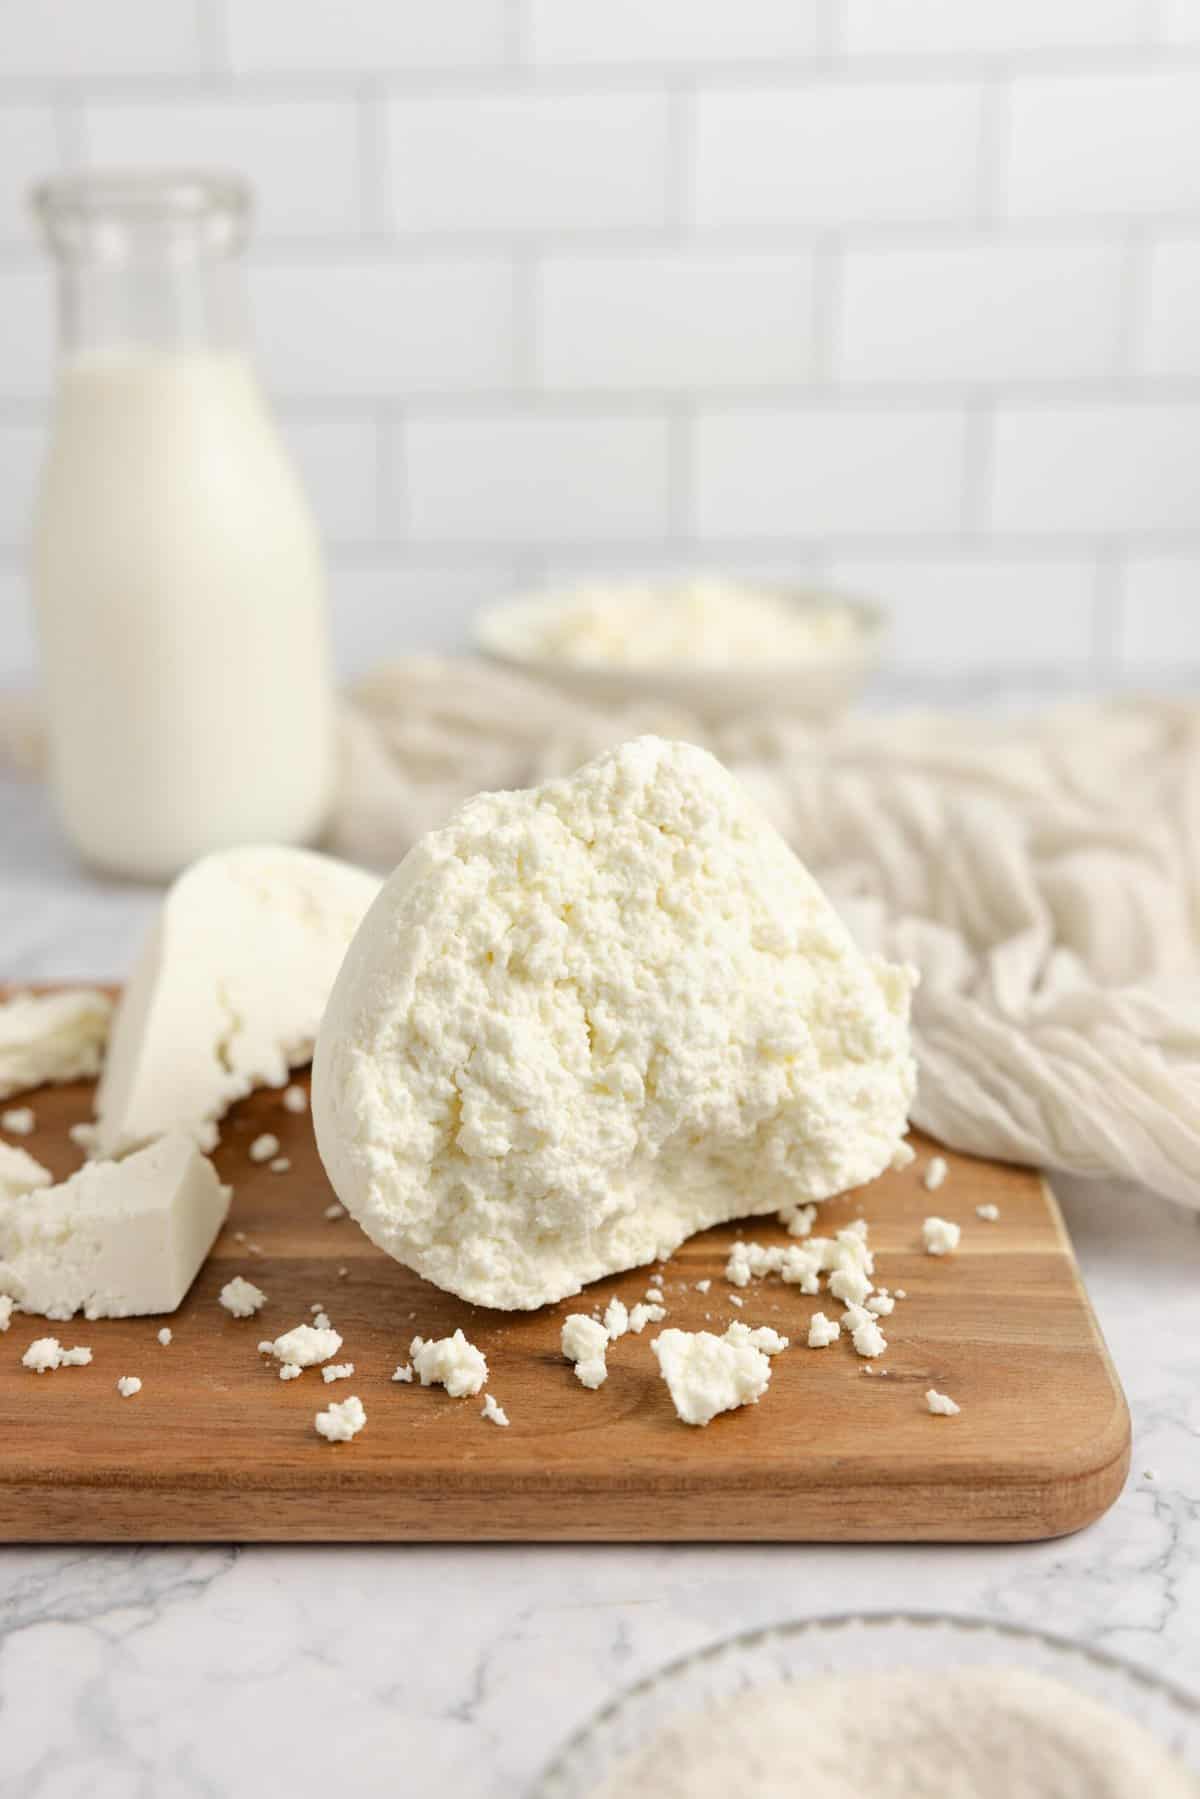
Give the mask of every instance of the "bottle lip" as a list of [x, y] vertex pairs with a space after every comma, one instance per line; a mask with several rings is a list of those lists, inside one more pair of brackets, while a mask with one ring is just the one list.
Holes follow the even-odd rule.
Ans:
[[244, 218], [251, 209], [251, 186], [234, 172], [183, 169], [150, 172], [115, 170], [89, 171], [55, 176], [38, 183], [32, 190], [33, 207], [44, 219], [58, 223], [70, 218], [85, 221], [115, 215], [142, 222], [197, 219], [216, 213]]

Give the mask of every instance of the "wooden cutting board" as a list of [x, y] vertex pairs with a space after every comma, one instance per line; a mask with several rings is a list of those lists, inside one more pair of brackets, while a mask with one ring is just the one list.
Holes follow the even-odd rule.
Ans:
[[[0, 1344], [0, 1539], [12, 1541], [571, 1539], [684, 1540], [1016, 1540], [1056, 1536], [1095, 1520], [1115, 1499], [1128, 1472], [1128, 1410], [1082, 1286], [1055, 1200], [1035, 1173], [952, 1155], [947, 1183], [931, 1195], [919, 1179], [931, 1146], [915, 1137], [920, 1161], [821, 1209], [820, 1231], [868, 1218], [879, 1283], [908, 1293], [883, 1325], [890, 1347], [879, 1363], [861, 1360], [845, 1340], [817, 1353], [803, 1345], [812, 1311], [842, 1309], [769, 1279], [746, 1290], [739, 1310], [721, 1273], [734, 1237], [787, 1241], [773, 1220], [713, 1230], [685, 1244], [664, 1271], [670, 1325], [721, 1330], [734, 1318], [774, 1325], [797, 1345], [776, 1359], [763, 1401], [697, 1430], [678, 1423], [648, 1344], [655, 1328], [611, 1346], [607, 1384], [587, 1392], [558, 1353], [562, 1317], [618, 1294], [630, 1305], [646, 1291], [648, 1269], [601, 1283], [583, 1298], [528, 1315], [490, 1314], [443, 1293], [376, 1251], [351, 1220], [323, 1217], [332, 1197], [315, 1150], [310, 1122], [264, 1091], [230, 1113], [215, 1160], [236, 1193], [227, 1225], [160, 1347], [160, 1318], [55, 1324], [17, 1314]], [[460, 1325], [489, 1358], [491, 1389], [512, 1420], [507, 1430], [481, 1419], [480, 1402], [390, 1381], [414, 1333], [435, 1338]], [[316, 1369], [286, 1384], [255, 1345], [307, 1319], [319, 1301], [342, 1336], [354, 1378], [325, 1385]], [[81, 1163], [67, 1126], [92, 1115], [89, 1085], [32, 1094], [38, 1129], [21, 1143], [62, 1178]], [[93, 1364], [34, 1376], [20, 1364], [29, 1341], [46, 1333], [93, 1347]], [[329, 1445], [312, 1428], [316, 1409], [356, 1393], [369, 1421], [352, 1443]], [[216, 1304], [221, 1285], [237, 1272], [261, 1285], [271, 1302], [257, 1318], [238, 1322]], [[961, 1250], [940, 1260], [922, 1252], [920, 1221], [934, 1211], [963, 1224]], [[248, 1145], [264, 1129], [277, 1134], [292, 1167], [281, 1175], [249, 1160]], [[960, 1417], [931, 1417], [922, 1396], [932, 1384], [961, 1403]], [[123, 1400], [114, 1384], [125, 1373], [142, 1377], [142, 1392]], [[997, 1224], [975, 1217], [983, 1201], [1001, 1208]]]

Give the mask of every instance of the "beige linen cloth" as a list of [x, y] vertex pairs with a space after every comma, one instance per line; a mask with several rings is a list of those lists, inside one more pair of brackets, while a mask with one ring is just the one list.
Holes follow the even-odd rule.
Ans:
[[[862, 943], [922, 970], [913, 1016], [921, 1077], [915, 1121], [942, 1141], [965, 1151], [1092, 1175], [1126, 1176], [1200, 1210], [1200, 705], [1134, 699], [1058, 708], [1021, 722], [927, 713], [852, 717], [820, 731], [778, 717], [710, 730], [664, 707], [605, 713], [479, 661], [420, 658], [390, 664], [347, 694], [343, 775], [330, 846], [343, 856], [386, 868], [465, 796], [486, 787], [517, 787], [572, 768], [602, 747], [648, 729], [705, 743], [742, 778], [837, 903]], [[36, 763], [36, 733], [0, 716], [0, 755]]]

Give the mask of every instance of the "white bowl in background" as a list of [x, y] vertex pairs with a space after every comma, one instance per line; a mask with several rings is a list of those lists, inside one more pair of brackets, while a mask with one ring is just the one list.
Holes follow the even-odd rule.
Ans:
[[[786, 589], [745, 582], [745, 591], [775, 598], [800, 612], [836, 610], [850, 615], [854, 626], [848, 637], [826, 646], [816, 646], [801, 659], [723, 664], [635, 664], [574, 660], [532, 653], [519, 641], [538, 616], [562, 603], [551, 595], [517, 598], [485, 608], [475, 620], [475, 645], [487, 658], [602, 708], [656, 702], [684, 709], [706, 723], [716, 724], [765, 713], [785, 714], [814, 722], [828, 721], [853, 705], [880, 663], [888, 627], [885, 610], [873, 602], [827, 589]], [[614, 583], [614, 595], [621, 593], [621, 584]]]

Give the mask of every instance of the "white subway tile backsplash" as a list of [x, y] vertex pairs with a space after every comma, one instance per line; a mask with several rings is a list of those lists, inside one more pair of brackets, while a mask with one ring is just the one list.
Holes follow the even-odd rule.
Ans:
[[975, 240], [928, 248], [888, 247], [846, 249], [835, 335], [834, 372], [847, 382], [1101, 378], [1116, 371], [1122, 325], [1124, 250], [1106, 242], [1070, 245]]
[[1200, 376], [1200, 238], [1164, 241], [1152, 247], [1148, 254], [1142, 340], [1139, 346], [1139, 367], [1149, 375]]
[[403, 489], [411, 537], [416, 542], [540, 545], [581, 541], [637, 541], [665, 536], [669, 521], [668, 432], [662, 419], [632, 413], [607, 416], [565, 416], [532, 413], [453, 418], [411, 417], [403, 428]]
[[104, 0], [100, 5], [84, 0], [10, 0], [3, 10], [3, 51], [0, 75], [6, 78], [60, 78], [78, 80], [107, 77], [173, 75], [205, 66], [196, 0]]
[[802, 225], [840, 226], [858, 221], [916, 221], [967, 218], [974, 212], [981, 119], [979, 91], [969, 84], [897, 81], [854, 83], [835, 78], [770, 88], [700, 89], [694, 103], [693, 219], [700, 229]]
[[834, 556], [829, 565], [830, 579], [847, 591], [878, 599], [891, 613], [887, 658], [902, 669], [951, 673], [970, 668], [1024, 670], [1086, 667], [1092, 654], [1096, 579], [1093, 564], [1086, 559], [1050, 558], [1038, 559], [969, 554], [926, 554], [909, 557]]
[[1132, 45], [1139, 41], [1143, 10], [1139, 0], [843, 0], [841, 45], [849, 54], [938, 56], [960, 54], [1008, 54], [1055, 49], [1106, 48]]
[[46, 107], [18, 105], [0, 109], [0, 244], [31, 244], [35, 239], [35, 223], [30, 204], [30, 190], [34, 183], [55, 171], [58, 164], [57, 142], [52, 115]]
[[335, 560], [330, 575], [331, 628], [336, 666], [343, 677], [365, 674], [391, 658], [419, 652], [455, 651], [467, 647], [471, 640], [471, 620], [480, 606], [508, 594], [514, 583], [504, 564], [462, 567], [386, 561], [345, 565]]
[[24, 398], [45, 395], [50, 389], [55, 345], [55, 302], [49, 268], [44, 266], [0, 267], [0, 395]]
[[735, 8], [716, 0], [628, 0], [527, 0], [529, 53], [535, 62], [550, 64], [717, 64], [746, 59], [778, 60], [813, 56], [821, 47], [822, 0], [740, 0]]
[[695, 425], [692, 528], [700, 539], [819, 538], [831, 535], [895, 535], [956, 530], [961, 518], [965, 418], [958, 408], [843, 409], [812, 406], [794, 410], [700, 410]]
[[1200, 12], [1194, 0], [1158, 0], [1161, 37], [1169, 43], [1184, 45], [1200, 45]]
[[335, 262], [270, 261], [251, 271], [251, 293], [261, 360], [271, 385], [283, 395], [373, 398], [413, 393], [478, 391], [503, 387], [511, 379], [514, 351], [512, 272], [502, 260], [459, 257], [396, 261], [378, 253]]
[[1007, 404], [998, 408], [994, 423], [992, 500], [989, 523], [996, 532], [1106, 536], [1152, 532], [1200, 531], [1200, 404], [1135, 400], [1076, 404], [1059, 408]]
[[1190, 554], [1130, 557], [1123, 568], [1117, 622], [1117, 651], [1120, 661], [1132, 670], [1169, 672], [1200, 671], [1200, 548], [1194, 548]]
[[430, 67], [489, 64], [504, 59], [507, 31], [507, 0], [451, 0], [444, 4], [422, 0], [302, 0], [227, 0], [228, 33], [233, 65], [239, 73], [280, 72], [352, 72], [370, 76]]
[[1150, 216], [1195, 212], [1200, 206], [1200, 65], [1163, 70], [1019, 77], [1013, 83], [1011, 106], [1011, 144], [1006, 187], [1006, 209], [1013, 217]]
[[548, 257], [541, 266], [537, 289], [538, 375], [548, 389], [698, 389], [796, 383], [808, 379], [814, 368], [814, 269], [811, 254], [746, 255], [674, 251], [614, 255], [566, 254]]
[[255, 192], [255, 236], [341, 236], [355, 234], [361, 226], [361, 183], [358, 156], [358, 125], [353, 107], [339, 100], [304, 100], [174, 99], [170, 103], [106, 102], [84, 108], [85, 159], [92, 165], [127, 168], [154, 168], [171, 164], [234, 169], [249, 177]]
[[379, 505], [379, 466], [377, 428], [373, 417], [304, 418], [285, 412], [280, 420], [287, 442], [314, 510], [322, 536], [328, 544], [361, 544], [373, 542], [380, 534]]
[[667, 101], [655, 92], [547, 93], [523, 90], [505, 94], [396, 98], [387, 108], [387, 139], [393, 219], [400, 232], [575, 232], [660, 226], [665, 220], [667, 199]]
[[12, 549], [24, 546], [28, 539], [31, 514], [45, 447], [47, 433], [44, 424], [0, 423], [0, 549]]
[[27, 685], [35, 675], [38, 659], [27, 577], [22, 570], [7, 568], [0, 571], [0, 685]]

